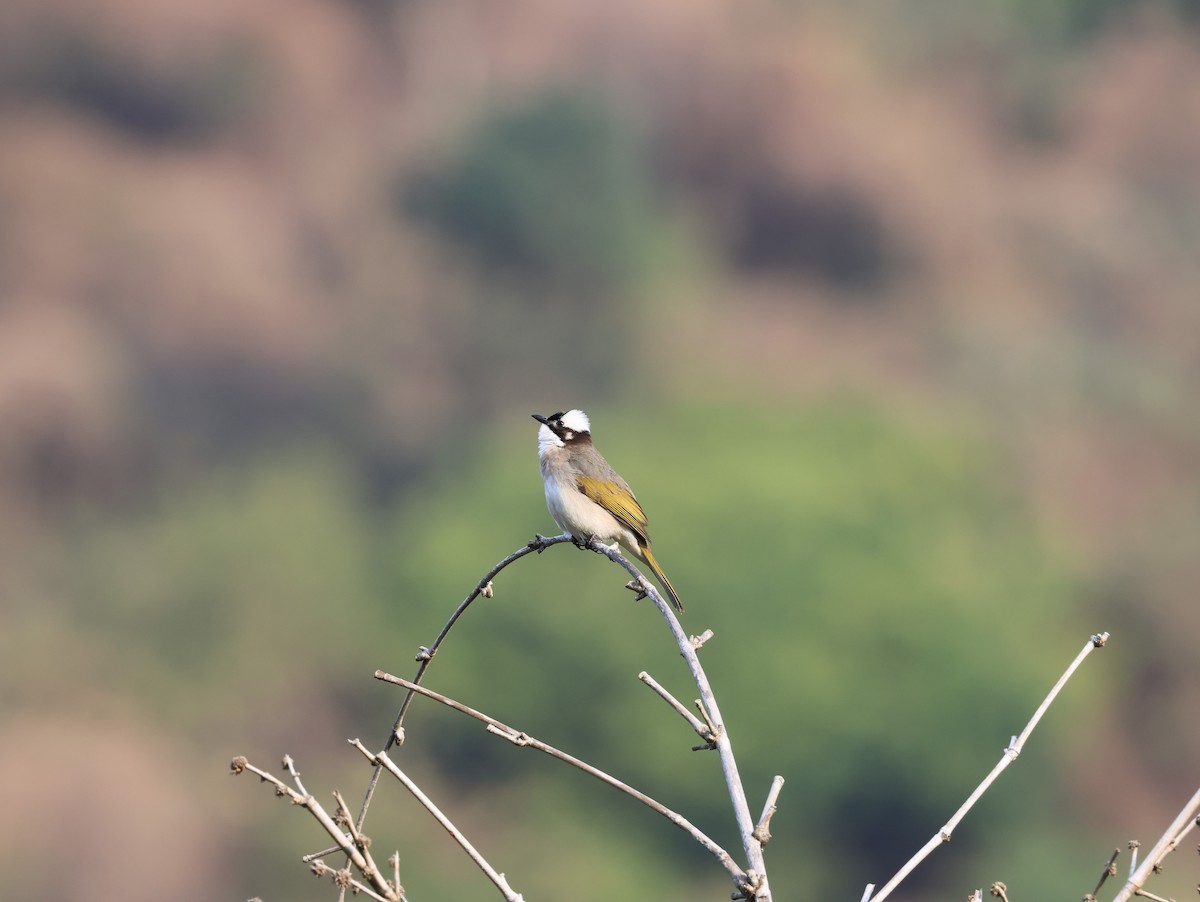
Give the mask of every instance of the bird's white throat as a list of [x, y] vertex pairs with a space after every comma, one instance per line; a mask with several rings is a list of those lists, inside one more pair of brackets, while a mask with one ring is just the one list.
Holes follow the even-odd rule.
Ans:
[[538, 431], [538, 449], [539, 459], [545, 455], [551, 449], [564, 447], [564, 443], [547, 425], [543, 424]]

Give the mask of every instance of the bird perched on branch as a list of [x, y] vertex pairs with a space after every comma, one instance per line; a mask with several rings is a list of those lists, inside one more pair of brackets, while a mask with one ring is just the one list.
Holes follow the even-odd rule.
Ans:
[[594, 538], [606, 544], [618, 543], [649, 567], [679, 612], [684, 610], [678, 596], [650, 550], [646, 516], [627, 483], [609, 464], [592, 443], [589, 418], [582, 410], [574, 409], [547, 416], [532, 414], [541, 425], [538, 434], [538, 454], [548, 508], [556, 523], [579, 543]]

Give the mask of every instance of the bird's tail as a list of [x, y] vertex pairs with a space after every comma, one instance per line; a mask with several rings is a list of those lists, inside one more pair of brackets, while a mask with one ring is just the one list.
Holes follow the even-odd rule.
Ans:
[[676, 592], [658, 564], [648, 545], [639, 547], [640, 555], [664, 588], [674, 606], [681, 613], [685, 612], [683, 606]]

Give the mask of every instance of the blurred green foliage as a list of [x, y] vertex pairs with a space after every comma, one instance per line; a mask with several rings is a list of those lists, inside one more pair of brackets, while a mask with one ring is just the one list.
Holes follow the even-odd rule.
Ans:
[[414, 177], [402, 189], [402, 209], [431, 223], [489, 267], [513, 273], [534, 281], [548, 280], [557, 287], [601, 295], [625, 283], [640, 265], [646, 222], [651, 214], [650, 175], [633, 126], [596, 95], [562, 91], [531, 99], [486, 117], [464, 141], [460, 154], [445, 172]]
[[1017, 0], [1013, 2], [988, 2], [965, 5], [948, 0], [922, 0], [888, 5], [885, 9], [874, 3], [861, 4], [860, 9], [878, 14], [882, 11], [886, 22], [892, 16], [903, 17], [903, 27], [912, 31], [902, 39], [916, 38], [940, 46], [942, 50], [952, 49], [957, 41], [968, 38], [970, 42], [993, 46], [1007, 46], [1014, 57], [1038, 49], [1081, 48], [1089, 42], [1105, 39], [1107, 28], [1135, 22], [1140, 18], [1176, 20], [1178, 24], [1194, 23], [1200, 11], [1198, 0]]
[[1075, 44], [1095, 38], [1106, 26], [1122, 19], [1133, 19], [1137, 16], [1159, 12], [1174, 13], [1187, 20], [1194, 20], [1200, 11], [1200, 5], [1194, 0], [1054, 0], [1050, 2], [1035, 0], [1021, 0], [1016, 6], [1017, 16], [1027, 34], [1040, 39], [1051, 38], [1061, 42]]
[[177, 493], [167, 491], [119, 526], [107, 519], [81, 518], [63, 552], [72, 562], [68, 594], [74, 618], [98, 656], [112, 659], [107, 678], [159, 718], [180, 728], [218, 716], [248, 683], [267, 695], [296, 680], [297, 654], [304, 657], [303, 680], [315, 683], [341, 672], [359, 631], [347, 618], [366, 607], [370, 589], [367, 553], [370, 535], [351, 480], [332, 455], [314, 449], [273, 458], [249, 469], [216, 474]]

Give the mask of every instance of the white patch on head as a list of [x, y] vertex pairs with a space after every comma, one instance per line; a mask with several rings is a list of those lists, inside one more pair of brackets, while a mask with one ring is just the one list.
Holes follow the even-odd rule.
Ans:
[[554, 448], [560, 448], [565, 446], [563, 442], [547, 425], [542, 424], [538, 431], [538, 448], [539, 458], [545, 454], [547, 450]]
[[564, 414], [561, 419], [564, 426], [576, 433], [585, 432], [590, 433], [590, 422], [588, 417], [582, 410], [576, 409], [572, 409]]

